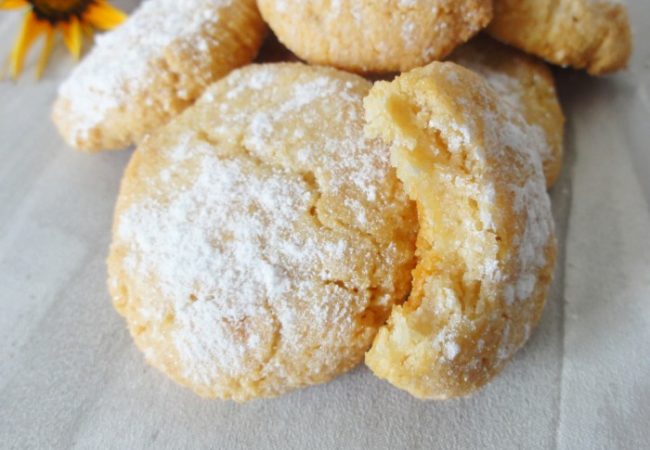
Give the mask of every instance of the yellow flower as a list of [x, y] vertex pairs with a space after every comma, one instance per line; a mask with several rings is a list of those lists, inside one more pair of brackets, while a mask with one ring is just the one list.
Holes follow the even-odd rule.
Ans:
[[0, 0], [0, 10], [26, 8], [30, 8], [24, 18], [22, 26], [10, 56], [10, 69], [13, 79], [17, 78], [21, 73], [26, 55], [30, 48], [41, 35], [45, 35], [45, 41], [37, 66], [37, 76], [41, 77], [53, 47], [55, 32], [61, 30], [65, 44], [75, 59], [79, 59], [81, 52], [83, 32], [92, 33], [92, 27], [104, 30], [112, 29], [121, 23], [126, 17], [124, 13], [111, 5], [105, 0]]

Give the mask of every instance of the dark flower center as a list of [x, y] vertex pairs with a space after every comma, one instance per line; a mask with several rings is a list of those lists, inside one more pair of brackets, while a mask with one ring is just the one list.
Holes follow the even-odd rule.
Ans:
[[74, 16], [81, 18], [81, 16], [95, 0], [28, 0], [32, 7], [35, 16], [40, 20], [47, 21], [53, 24], [60, 22], [67, 22]]

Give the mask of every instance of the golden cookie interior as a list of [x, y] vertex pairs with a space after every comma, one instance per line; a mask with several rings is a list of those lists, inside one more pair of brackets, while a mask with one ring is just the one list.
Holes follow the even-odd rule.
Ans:
[[376, 375], [420, 398], [441, 399], [469, 394], [493, 378], [523, 344], [541, 316], [555, 261], [554, 227], [538, 147], [547, 144], [544, 140], [535, 140], [524, 117], [504, 102], [482, 77], [453, 63], [433, 63], [404, 74], [393, 81], [376, 83], [364, 101], [368, 135], [382, 139], [391, 146], [391, 159], [411, 198], [417, 202], [419, 228], [412, 290], [406, 304], [393, 308], [389, 321], [379, 332], [366, 356], [366, 363]]

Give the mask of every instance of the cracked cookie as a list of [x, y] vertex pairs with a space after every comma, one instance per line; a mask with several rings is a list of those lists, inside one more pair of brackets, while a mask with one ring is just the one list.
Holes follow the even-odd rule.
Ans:
[[563, 134], [564, 118], [557, 94], [552, 73], [546, 64], [519, 51], [501, 44], [489, 38], [481, 36], [458, 48], [449, 59], [482, 75], [501, 99], [523, 115], [531, 127], [530, 131], [535, 135], [534, 140], [546, 141], [547, 145], [539, 145], [535, 147], [544, 153], [540, 154], [548, 188], [554, 184], [561, 171], [563, 155]]
[[392, 82], [377, 82], [364, 102], [368, 136], [381, 138], [391, 146], [391, 160], [412, 199], [416, 201], [420, 225], [417, 241], [417, 265], [413, 272], [412, 291], [404, 305], [394, 307], [387, 324], [380, 329], [366, 357], [366, 363], [376, 375], [420, 398], [441, 399], [469, 394], [484, 385], [503, 369], [512, 356], [526, 341], [542, 313], [555, 261], [554, 225], [538, 147], [547, 143], [536, 138], [525, 119], [514, 109], [479, 75], [451, 62], [430, 64], [401, 75]]
[[313, 64], [330, 65], [355, 72], [385, 72], [404, 71], [444, 57], [488, 24], [492, 16], [492, 0], [391, 0], [378, 2], [374, 0], [344, 0], [335, 2], [328, 0], [258, 0], [259, 8], [264, 18], [281, 41], [298, 56]]
[[53, 119], [65, 141], [74, 148], [89, 151], [124, 148], [139, 141], [147, 133], [162, 125], [191, 104], [209, 84], [222, 77], [235, 68], [248, 63], [254, 58], [262, 42], [266, 28], [253, 0], [145, 0], [122, 26], [97, 38], [97, 44], [60, 87], [53, 111]]
[[586, 70], [593, 75], [609, 73], [625, 67], [631, 54], [632, 42], [629, 20], [625, 5], [617, 0], [494, 0], [494, 19], [487, 29], [488, 33], [498, 40], [538, 56], [552, 63]]
[[363, 100], [372, 84], [358, 76], [328, 68], [286, 63], [246, 66], [212, 85], [191, 108], [145, 139], [133, 155], [123, 179], [116, 209], [108, 266], [110, 291], [116, 308], [126, 319], [132, 336], [149, 363], [202, 396], [238, 400], [272, 396], [328, 380], [358, 364], [395, 303], [403, 299], [410, 289], [410, 273], [415, 263], [416, 212], [390, 164], [388, 146], [364, 136]]

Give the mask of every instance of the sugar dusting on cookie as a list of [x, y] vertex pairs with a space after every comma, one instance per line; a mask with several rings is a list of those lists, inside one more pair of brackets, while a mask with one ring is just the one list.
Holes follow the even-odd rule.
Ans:
[[[210, 155], [210, 147], [206, 145], [202, 148], [195, 143], [182, 149], [194, 158], [203, 158], [193, 183], [187, 189], [173, 194], [168, 204], [162, 205], [152, 200], [135, 205], [122, 216], [118, 233], [122, 240], [133, 243], [132, 252], [125, 259], [125, 267], [143, 277], [154, 276], [162, 297], [171, 300], [175, 317], [174, 341], [188, 378], [208, 383], [211, 368], [219, 367], [235, 374], [243, 369], [240, 365], [247, 353], [264, 347], [260, 341], [273, 335], [259, 336], [254, 333], [241, 336], [228, 330], [230, 326], [248, 320], [268, 321], [270, 316], [266, 302], [277, 302], [291, 289], [297, 288], [278, 261], [268, 261], [265, 255], [268, 241], [279, 241], [297, 248], [302, 247], [302, 263], [315, 263], [308, 258], [317, 256], [315, 250], [303, 245], [288, 229], [308, 208], [314, 196], [301, 180], [279, 173], [258, 173], [254, 163], [244, 160], [222, 161]], [[162, 310], [154, 306], [143, 304], [140, 311], [142, 317], [152, 319]]]
[[[512, 166], [519, 168], [516, 176], [495, 175], [504, 180], [511, 180], [505, 187], [512, 195], [512, 209], [516, 217], [524, 217], [521, 228], [516, 231], [517, 235], [514, 242], [517, 260], [514, 264], [515, 270], [511, 279], [501, 278], [504, 283], [502, 297], [508, 307], [512, 306], [514, 302], [529, 302], [540, 280], [540, 274], [548, 267], [547, 254], [547, 247], [553, 242], [554, 224], [550, 211], [550, 199], [546, 191], [545, 181], [541, 157], [549, 153], [547, 141], [540, 127], [528, 123], [524, 117], [521, 96], [524, 88], [519, 80], [480, 65], [481, 73], [488, 83], [484, 86], [489, 92], [484, 92], [486, 105], [493, 105], [478, 112], [486, 142], [486, 152], [493, 152], [495, 160], [490, 164], [495, 164], [499, 160], [511, 162]], [[523, 339], [511, 333], [511, 326], [508, 321], [504, 327], [497, 353], [498, 360], [508, 360], [527, 339], [531, 327], [526, 325]], [[511, 171], [511, 167], [501, 167], [496, 165], [497, 171]], [[475, 110], [467, 110], [465, 115], [470, 118]], [[504, 96], [508, 89], [517, 93]], [[502, 276], [497, 273], [497, 279]]]
[[[501, 271], [502, 262], [486, 257], [483, 262], [486, 279], [495, 282], [504, 282], [503, 299], [509, 307], [516, 301], [524, 302], [529, 301], [539, 281], [539, 274], [547, 267], [546, 249], [554, 232], [554, 224], [551, 216], [543, 213], [550, 211], [550, 200], [546, 190], [540, 156], [548, 154], [548, 143], [543, 132], [539, 126], [528, 123], [523, 116], [520, 96], [523, 89], [519, 80], [501, 73], [483, 70], [481, 75], [486, 76], [487, 86], [493, 92], [487, 96], [498, 99], [496, 110], [487, 109], [478, 112], [483, 125], [479, 128], [472, 128], [471, 137], [467, 136], [462, 145], [470, 149], [479, 129], [486, 134], [487, 139], [486, 155], [477, 157], [482, 160], [489, 157], [487, 153], [509, 154], [498, 158], [513, 161], [513, 165], [523, 171], [521, 177], [508, 177], [517, 180], [508, 184], [506, 189], [512, 193], [512, 209], [517, 216], [524, 217], [523, 230], [519, 230], [515, 244], [517, 248], [517, 269], [512, 280], [506, 279]], [[499, 359], [509, 359], [519, 346], [510, 332], [510, 325], [506, 323], [497, 353]], [[485, 188], [480, 188], [473, 195], [478, 199], [481, 206], [486, 204]], [[485, 212], [482, 221], [485, 228], [490, 229], [491, 216], [490, 212]], [[486, 187], [493, 192], [495, 186], [490, 182]], [[515, 94], [502, 96], [508, 89]], [[468, 111], [466, 116], [471, 118], [472, 112]], [[494, 192], [492, 198], [487, 204], [494, 202]], [[452, 82], [462, 83], [455, 78]], [[471, 109], [476, 112], [475, 105]]]
[[[480, 72], [487, 82], [486, 87], [493, 92], [483, 94], [489, 99], [497, 99], [496, 109], [484, 109], [479, 117], [483, 124], [480, 128], [485, 133], [487, 145], [486, 151], [498, 154], [509, 154], [504, 160], [513, 160], [513, 165], [520, 168], [521, 175], [517, 177], [509, 177], [517, 182], [508, 184], [508, 189], [513, 195], [513, 212], [526, 218], [518, 245], [519, 272], [515, 290], [517, 300], [526, 300], [534, 289], [538, 273], [546, 264], [545, 250], [554, 227], [551, 216], [542, 214], [543, 211], [550, 211], [550, 200], [545, 188], [541, 157], [549, 153], [547, 139], [539, 126], [528, 123], [524, 117], [521, 95], [524, 88], [518, 79], [481, 66]], [[504, 97], [503, 92], [516, 92]], [[471, 118], [472, 112], [467, 110], [466, 116]], [[493, 104], [491, 100], [486, 100], [486, 104]], [[464, 145], [470, 146], [472, 142], [468, 141]], [[505, 167], [499, 170], [510, 170]], [[461, 83], [454, 79], [453, 83]]]
[[[233, 0], [145, 0], [123, 25], [111, 32], [97, 36], [95, 46], [91, 52], [72, 73], [69, 79], [60, 86], [59, 94], [62, 99], [69, 102], [69, 113], [73, 121], [71, 132], [73, 141], [86, 140], [93, 129], [101, 125], [110, 111], [127, 108], [130, 102], [150, 102], [147, 92], [147, 83], [167, 68], [164, 62], [168, 46], [173, 43], [184, 46], [208, 58], [212, 46], [205, 39], [217, 39], [211, 35], [200, 33], [203, 28], [212, 26], [220, 20], [220, 10], [231, 5]], [[187, 94], [180, 85], [174, 96], [181, 99], [186, 98]], [[171, 104], [149, 104], [153, 108], [169, 109]], [[174, 74], [169, 74], [172, 83]]]
[[[220, 396], [232, 396], [227, 385], [254, 383], [282, 378], [289, 388], [299, 386], [320, 372], [336, 370], [350, 351], [360, 359], [374, 331], [356, 320], [370, 305], [391, 305], [392, 273], [404, 265], [404, 243], [393, 242], [393, 232], [387, 235], [381, 211], [390, 207], [403, 216], [408, 210], [407, 196], [388, 198], [399, 185], [389, 165], [387, 148], [363, 137], [361, 108], [369, 83], [358, 77], [323, 68], [307, 68], [301, 65], [253, 66], [232, 74], [205, 94], [195, 105], [201, 128], [174, 137], [174, 146], [138, 149], [140, 158], [155, 152], [168, 162], [158, 175], [146, 182], [151, 194], [132, 204], [117, 217], [114, 246], [126, 249], [121, 264], [126, 272], [155, 288], [137, 296], [137, 320], [148, 322], [147, 332], [156, 339], [171, 339], [183, 380]], [[147, 358], [156, 366], [164, 356], [149, 350]], [[170, 180], [186, 180], [183, 187], [170, 185]], [[216, 113], [215, 120], [204, 121], [208, 111]], [[298, 360], [311, 353], [313, 362]], [[335, 205], [328, 203], [333, 197], [341, 200]], [[168, 331], [165, 317], [171, 317]], [[308, 374], [295, 373], [297, 367]], [[251, 103], [246, 99], [265, 99]]]
[[[526, 110], [524, 94], [531, 87], [524, 84], [527, 80], [517, 77], [495, 67], [488, 62], [484, 62], [480, 55], [471, 52], [470, 55], [465, 57], [461, 56], [454, 59], [457, 63], [483, 76], [502, 101], [520, 114], [524, 115]], [[552, 152], [545, 132], [538, 124], [532, 123], [528, 123], [527, 132], [531, 134], [530, 141], [534, 143], [541, 159], [543, 160], [551, 157]], [[485, 55], [486, 59], [490, 55]]]
[[[262, 159], [279, 157], [273, 142], [279, 135], [291, 142], [299, 142], [300, 149], [292, 157], [298, 166], [310, 166], [315, 161], [322, 162], [314, 168], [317, 176], [327, 177], [327, 189], [335, 191], [351, 181], [369, 202], [377, 200], [378, 172], [386, 173], [389, 168], [386, 164], [387, 155], [364, 151], [368, 144], [363, 136], [361, 114], [359, 110], [360, 100], [357, 83], [333, 78], [329, 74], [309, 79], [303, 82], [298, 78], [289, 88], [289, 96], [274, 108], [270, 108], [240, 111], [227, 109], [227, 105], [220, 105], [224, 119], [216, 127], [217, 132], [228, 131], [235, 122], [249, 120], [242, 143], [249, 152]], [[245, 94], [253, 96], [259, 91], [272, 88], [276, 80], [277, 73], [274, 68], [266, 68], [262, 66], [249, 76], [244, 84], [235, 76], [226, 80], [230, 88], [224, 96], [231, 100]], [[348, 125], [337, 135], [327, 136], [325, 129], [319, 132], [318, 140], [311, 142], [305, 138], [305, 128], [312, 128], [322, 120], [319, 116], [319, 111], [309, 107], [313, 102], [329, 103], [329, 99], [340, 106], [333, 108], [335, 122], [344, 122]], [[285, 117], [299, 114], [306, 126], [287, 121]], [[355, 175], [350, 179], [342, 179], [331, 175], [341, 170]], [[209, 90], [201, 101], [210, 101], [213, 95]], [[340, 151], [352, 145], [354, 155]]]
[[512, 184], [508, 187], [514, 193], [513, 208], [516, 214], [525, 216], [524, 230], [521, 236], [518, 249], [519, 267], [518, 278], [515, 289], [515, 300], [524, 301], [529, 299], [535, 288], [539, 278], [539, 274], [547, 264], [545, 249], [548, 245], [554, 233], [554, 225], [552, 216], [543, 213], [550, 211], [550, 199], [546, 191], [540, 155], [545, 154], [544, 148], [548, 147], [545, 141], [534, 131], [539, 131], [539, 127], [534, 127], [527, 123], [517, 111], [505, 108], [508, 125], [500, 129], [501, 139], [504, 146], [518, 152], [521, 159], [521, 165], [528, 168], [527, 179], [519, 185]]

